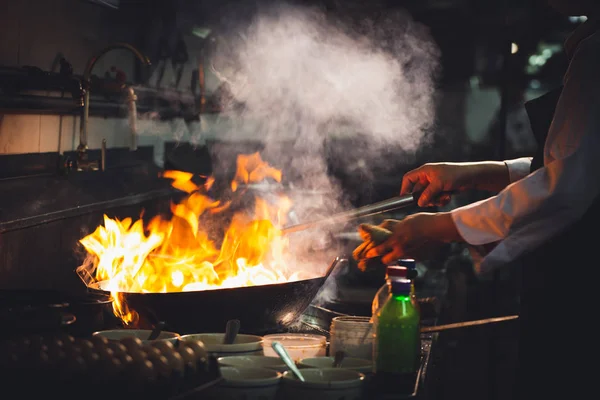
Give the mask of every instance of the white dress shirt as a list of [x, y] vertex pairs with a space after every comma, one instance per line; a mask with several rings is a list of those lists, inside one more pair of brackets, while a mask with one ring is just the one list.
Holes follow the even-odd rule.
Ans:
[[564, 78], [564, 86], [555, 111], [544, 149], [544, 166], [530, 174], [531, 157], [505, 161], [509, 170], [511, 184], [498, 194], [478, 202], [452, 210], [451, 214], [460, 234], [467, 243], [476, 246], [498, 243], [481, 261], [477, 268], [479, 272], [486, 273], [501, 265], [512, 261], [527, 251], [534, 249], [581, 218], [600, 193], [600, 33], [597, 29], [597, 23], [589, 20], [574, 32], [564, 45], [571, 60]]

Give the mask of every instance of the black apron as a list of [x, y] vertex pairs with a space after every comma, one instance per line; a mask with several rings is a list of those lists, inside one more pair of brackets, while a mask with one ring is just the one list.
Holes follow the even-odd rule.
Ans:
[[[600, 243], [596, 240], [600, 226], [600, 202], [598, 198], [582, 218], [537, 248], [529, 252], [518, 260], [521, 267], [521, 285], [519, 329], [519, 362], [517, 370], [516, 391], [515, 399], [578, 399], [580, 393], [595, 393], [595, 380], [600, 378], [588, 378], [586, 372], [596, 370], [596, 357], [591, 352], [600, 338], [600, 333], [584, 326], [594, 325], [598, 312], [595, 293], [596, 259]], [[525, 104], [538, 148], [531, 167], [533, 171], [543, 166], [543, 149], [556, 105], [563, 87]]]

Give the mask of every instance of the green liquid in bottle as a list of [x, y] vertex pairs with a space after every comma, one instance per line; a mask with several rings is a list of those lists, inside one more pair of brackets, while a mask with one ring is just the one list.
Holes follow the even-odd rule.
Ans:
[[374, 378], [381, 390], [388, 392], [405, 393], [413, 390], [420, 364], [421, 352], [420, 325], [420, 313], [417, 305], [411, 293], [411, 285], [409, 280], [401, 283], [393, 282], [391, 289], [391, 293], [384, 305], [377, 314], [374, 330]]

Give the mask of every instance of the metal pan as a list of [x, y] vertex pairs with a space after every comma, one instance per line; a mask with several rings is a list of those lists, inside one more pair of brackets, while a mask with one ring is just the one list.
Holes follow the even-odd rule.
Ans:
[[86, 336], [97, 330], [109, 329], [115, 317], [111, 317], [112, 311], [112, 302], [110, 295], [92, 296], [82, 296], [53, 290], [39, 289], [2, 289], [0, 293], [0, 322], [4, 326], [8, 326], [22, 334], [28, 330], [32, 333], [37, 333], [41, 329], [60, 329], [77, 337]]
[[[301, 315], [316, 297], [327, 279], [338, 265], [348, 260], [337, 257], [330, 265], [325, 275], [317, 278], [279, 284], [200, 291], [164, 293], [123, 293], [128, 306], [139, 314], [141, 318], [155, 322], [164, 321], [166, 330], [173, 331], [183, 334], [207, 332], [223, 332], [228, 320], [237, 319], [241, 322], [240, 332], [261, 335], [285, 330], [298, 321]], [[94, 292], [109, 293], [102, 289], [102, 281], [99, 285], [88, 289]]]

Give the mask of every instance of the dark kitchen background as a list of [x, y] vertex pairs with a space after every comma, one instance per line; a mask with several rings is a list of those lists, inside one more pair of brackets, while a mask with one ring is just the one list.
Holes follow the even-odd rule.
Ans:
[[[162, 169], [187, 169], [203, 175], [232, 171], [236, 154], [260, 150], [265, 146], [262, 133], [223, 116], [219, 107], [228, 90], [210, 71], [209, 49], [213, 32], [234, 13], [237, 21], [252, 18], [257, 1], [165, 0], [0, 0], [0, 289], [86, 290], [74, 271], [83, 258], [76, 242], [101, 223], [103, 213], [115, 217], [153, 215], [166, 209], [176, 192], [157, 176]], [[328, 167], [352, 206], [360, 206], [391, 197], [399, 191], [402, 174], [424, 162], [501, 159], [533, 154], [535, 145], [522, 104], [560, 84], [566, 65], [562, 44], [568, 34], [586, 17], [563, 18], [549, 9], [543, 1], [508, 0], [316, 1], [294, 2], [319, 6], [324, 12], [353, 22], [401, 9], [426, 26], [440, 51], [440, 67], [436, 77], [435, 100], [436, 118], [431, 128], [432, 140], [414, 153], [391, 147], [376, 160], [364, 160], [360, 145], [345, 136], [327, 140]], [[451, 248], [428, 266], [445, 282], [447, 320], [453, 321], [514, 312], [517, 280], [513, 271], [507, 270], [490, 281], [482, 281], [474, 275], [472, 262], [464, 248]], [[442, 381], [436, 398], [450, 398], [458, 392], [464, 398], [502, 398], [502, 384], [488, 368], [509, 368], [513, 347], [501, 353], [501, 332], [493, 345], [478, 335], [448, 333], [445, 344], [449, 378]], [[78, 160], [83, 94], [81, 77], [94, 56], [98, 58], [91, 72], [87, 160]], [[374, 290], [382, 283], [380, 274], [370, 278], [350, 270], [347, 280], [357, 287], [363, 284]], [[104, 145], [106, 172], [76, 172], [74, 166], [77, 161], [100, 164]], [[484, 353], [504, 354], [505, 359], [490, 366]], [[468, 341], [478, 344], [477, 351], [452, 350]], [[454, 200], [453, 207], [485, 194], [475, 194]], [[136, 50], [150, 59], [150, 66], [141, 62]], [[132, 105], [138, 113], [132, 123]], [[133, 50], [114, 43], [128, 43]]]

